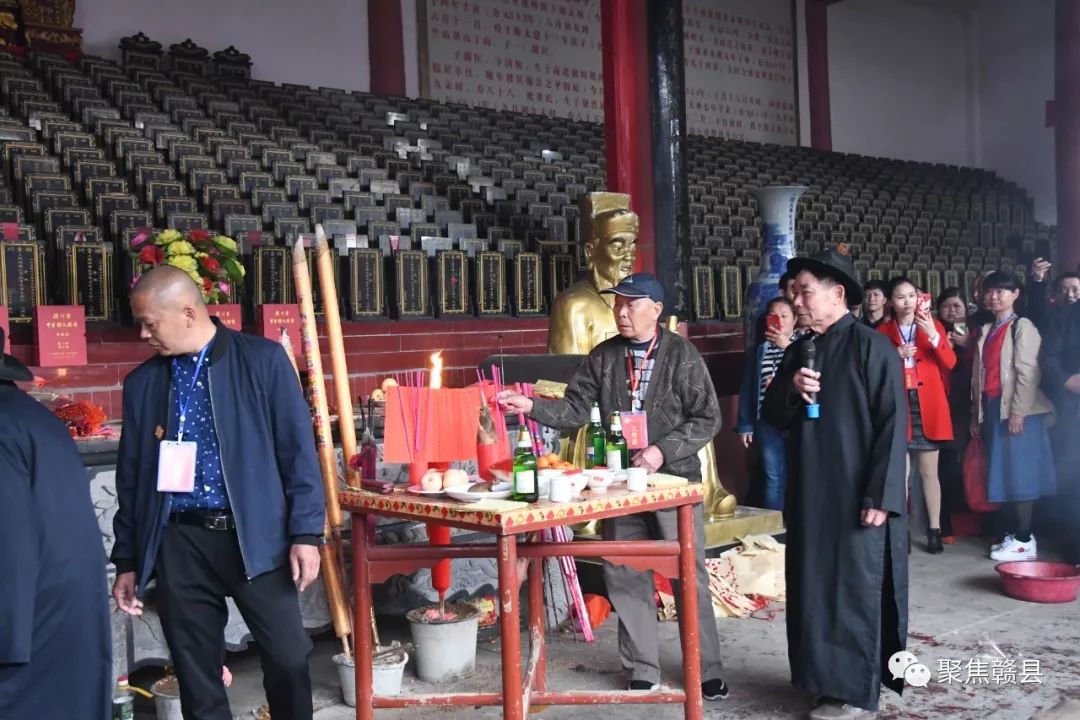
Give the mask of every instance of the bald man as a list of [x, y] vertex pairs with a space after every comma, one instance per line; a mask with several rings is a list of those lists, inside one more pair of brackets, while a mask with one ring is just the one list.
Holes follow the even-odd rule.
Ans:
[[312, 646], [301, 621], [297, 594], [317, 578], [325, 509], [309, 411], [288, 358], [281, 346], [265, 339], [232, 331], [210, 316], [199, 289], [185, 272], [164, 265], [142, 275], [129, 299], [142, 338], [157, 354], [126, 376], [123, 392], [123, 422], [116, 479], [118, 499], [112, 556], [118, 574], [112, 593], [120, 610], [139, 616], [148, 581], [157, 578], [156, 602], [179, 682], [185, 720], [230, 720], [232, 716], [221, 676], [227, 596], [233, 598], [257, 643], [272, 717], [308, 720], [313, 713], [308, 658]]

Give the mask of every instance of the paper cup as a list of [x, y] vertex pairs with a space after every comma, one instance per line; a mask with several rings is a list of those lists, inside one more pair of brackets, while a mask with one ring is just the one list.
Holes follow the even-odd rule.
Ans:
[[626, 469], [627, 477], [627, 490], [631, 492], [643, 492], [647, 490], [647, 472], [645, 468], [635, 467]]

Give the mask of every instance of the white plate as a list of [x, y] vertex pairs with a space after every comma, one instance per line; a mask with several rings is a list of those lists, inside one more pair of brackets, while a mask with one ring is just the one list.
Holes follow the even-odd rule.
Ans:
[[444, 490], [424, 490], [417, 486], [409, 486], [405, 489], [411, 494], [423, 496], [438, 496], [444, 494]]
[[453, 499], [468, 503], [477, 502], [483, 500], [499, 500], [509, 498], [513, 493], [512, 489], [505, 489], [507, 490], [484, 492], [471, 492], [467, 490], [448, 490], [444, 493]]

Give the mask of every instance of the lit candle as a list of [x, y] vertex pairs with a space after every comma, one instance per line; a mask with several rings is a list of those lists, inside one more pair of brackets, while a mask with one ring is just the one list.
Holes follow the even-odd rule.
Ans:
[[441, 376], [443, 363], [440, 350], [431, 356], [432, 367], [431, 371], [430, 388], [433, 389], [440, 389], [442, 386], [442, 380]]

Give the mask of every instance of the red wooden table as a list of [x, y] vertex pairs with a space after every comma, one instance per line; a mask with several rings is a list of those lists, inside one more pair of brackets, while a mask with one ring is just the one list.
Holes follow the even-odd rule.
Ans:
[[[530, 705], [570, 705], [672, 703], [684, 704], [687, 720], [701, 720], [702, 706], [693, 515], [693, 505], [704, 500], [701, 486], [696, 484], [633, 494], [620, 489], [567, 504], [539, 503], [506, 508], [503, 504], [471, 505], [452, 500], [418, 497], [399, 490], [386, 496], [362, 491], [340, 493], [341, 508], [351, 512], [355, 603], [356, 717], [361, 720], [373, 720], [374, 709], [422, 706], [502, 706], [505, 720], [524, 720]], [[542, 571], [544, 557], [598, 557], [640, 570], [653, 570], [680, 580], [681, 608], [679, 615], [685, 692], [671, 690], [586, 692], [554, 691], [547, 689], [546, 676]], [[502, 693], [444, 693], [374, 698], [372, 684], [371, 584], [386, 581], [391, 575], [412, 572], [444, 558], [479, 558], [496, 557], [498, 570], [502, 682]], [[531, 536], [542, 529], [671, 508], [677, 511], [679, 541], [591, 541], [567, 543], [533, 542]], [[371, 545], [367, 541], [366, 515], [379, 515], [424, 522], [436, 520], [441, 524], [495, 535], [495, 543], [434, 546], [423, 544]], [[523, 682], [520, 654], [519, 558], [528, 564], [530, 655]]]

